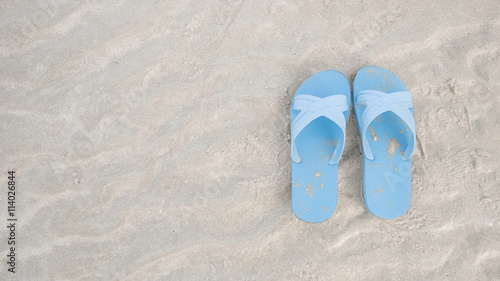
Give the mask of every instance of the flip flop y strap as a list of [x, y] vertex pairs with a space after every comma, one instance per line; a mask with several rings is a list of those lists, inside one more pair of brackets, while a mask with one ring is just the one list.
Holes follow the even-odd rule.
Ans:
[[358, 105], [366, 106], [361, 118], [360, 126], [364, 153], [368, 159], [373, 160], [374, 157], [367, 138], [367, 130], [371, 122], [383, 113], [390, 111], [397, 115], [409, 128], [413, 135], [402, 157], [403, 160], [407, 160], [411, 158], [415, 148], [416, 139], [415, 126], [415, 122], [413, 114], [409, 109], [413, 108], [411, 93], [407, 91], [403, 91], [391, 93], [386, 93], [373, 90], [366, 90], [360, 92], [356, 101]]
[[295, 142], [296, 138], [304, 128], [314, 120], [323, 116], [332, 121], [340, 127], [342, 131], [342, 140], [337, 145], [329, 161], [331, 165], [338, 163], [341, 157], [345, 145], [346, 133], [346, 119], [343, 112], [349, 110], [347, 99], [345, 95], [334, 95], [322, 98], [310, 95], [300, 95], [295, 97], [293, 105], [293, 109], [300, 112], [291, 124], [291, 148], [292, 160], [297, 163], [301, 161]]

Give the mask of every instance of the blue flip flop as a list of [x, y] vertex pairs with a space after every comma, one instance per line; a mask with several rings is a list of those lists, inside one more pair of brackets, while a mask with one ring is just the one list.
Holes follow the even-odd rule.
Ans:
[[309, 222], [320, 222], [326, 220], [334, 213], [337, 202], [338, 176], [338, 164], [344, 148], [346, 138], [345, 133], [347, 119], [349, 114], [351, 94], [350, 87], [348, 80], [342, 73], [331, 70], [326, 70], [315, 74], [306, 80], [298, 89], [293, 99], [291, 107], [291, 145], [292, 167], [292, 205], [295, 215], [302, 220]]
[[359, 134], [361, 139], [363, 158], [363, 198], [366, 209], [372, 214], [380, 218], [389, 219], [400, 217], [409, 210], [411, 194], [411, 158], [415, 148], [416, 138], [413, 111], [412, 97], [401, 80], [388, 70], [373, 65], [360, 69], [354, 80], [353, 91], [353, 105]]

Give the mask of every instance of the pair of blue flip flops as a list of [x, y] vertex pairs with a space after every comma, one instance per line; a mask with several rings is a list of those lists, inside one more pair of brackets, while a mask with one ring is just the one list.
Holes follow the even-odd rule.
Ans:
[[[415, 125], [411, 95], [401, 80], [388, 70], [373, 65], [360, 69], [354, 80], [353, 91], [353, 105], [359, 134], [361, 139], [363, 159], [363, 197], [366, 208], [370, 213], [378, 217], [388, 219], [400, 217], [406, 213], [410, 207], [411, 187], [411, 159], [415, 146]], [[308, 222], [320, 222], [326, 220], [334, 213], [337, 203], [338, 177], [338, 164], [345, 146], [346, 134], [346, 125], [350, 109], [351, 91], [348, 79], [341, 72], [327, 70], [315, 74], [308, 79], [298, 88], [291, 105], [291, 145], [292, 167], [292, 208], [297, 217]]]

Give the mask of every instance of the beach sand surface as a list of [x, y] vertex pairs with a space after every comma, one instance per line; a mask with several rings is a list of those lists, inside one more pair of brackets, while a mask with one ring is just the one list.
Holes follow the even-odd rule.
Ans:
[[[500, 149], [496, 147], [500, 139], [500, 5], [498, 0], [458, 1], [304, 1], [231, 1], [227, 0], [187, 1], [13, 0], [0, 2], [0, 227], [0, 280], [500, 280]], [[358, 69], [372, 64], [391, 70], [406, 84], [413, 97], [418, 142], [412, 164], [412, 194], [410, 211], [399, 219], [385, 220], [374, 217], [365, 210], [362, 197], [362, 157], [353, 113], [347, 123], [347, 143], [339, 168], [338, 206], [331, 219], [319, 224], [306, 223], [296, 218], [291, 209], [290, 102], [298, 86], [314, 73], [327, 69], [342, 71], [351, 83]], [[16, 274], [8, 272], [7, 256], [10, 252], [7, 205], [8, 173], [15, 170], [16, 200]]]

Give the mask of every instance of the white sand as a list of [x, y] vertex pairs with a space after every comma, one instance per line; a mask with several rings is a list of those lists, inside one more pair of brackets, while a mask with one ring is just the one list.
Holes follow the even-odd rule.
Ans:
[[[500, 148], [500, 87], [499, 76], [500, 21], [498, 0], [460, 1], [359, 1], [121, 1], [18, 0], [0, 2], [0, 170], [1, 178], [0, 225], [7, 225], [7, 170], [16, 169], [18, 191], [17, 274], [7, 273], [7, 228], [0, 229], [1, 280], [500, 280]], [[312, 224], [299, 221], [291, 211], [289, 103], [298, 86], [311, 75], [327, 68], [341, 71], [352, 80], [357, 70], [366, 65], [378, 65], [398, 74], [413, 94], [419, 145], [413, 158], [412, 205], [408, 214], [396, 220], [380, 220], [365, 211], [361, 195], [361, 158], [353, 114], [348, 123], [348, 138], [339, 173], [338, 209], [326, 223]]]

